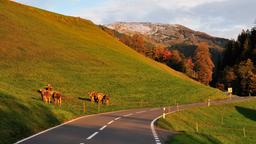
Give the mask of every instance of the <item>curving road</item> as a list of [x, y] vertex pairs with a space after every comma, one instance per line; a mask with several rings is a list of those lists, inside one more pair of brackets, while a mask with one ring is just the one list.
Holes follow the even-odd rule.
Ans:
[[[163, 113], [163, 108], [154, 108], [152, 109], [148, 108], [146, 109], [139, 109], [120, 111], [93, 115], [81, 117], [44, 131], [19, 141], [16, 143], [29, 144], [104, 144], [155, 144], [159, 144], [163, 143], [165, 138], [172, 133], [159, 129], [155, 130], [154, 123], [159, 116]], [[224, 100], [211, 102], [211, 104], [220, 104], [246, 100], [252, 98], [240, 98], [236, 97], [231, 100]], [[180, 105], [179, 109], [185, 109], [200, 106], [207, 105], [207, 103], [192, 103], [194, 104]], [[165, 108], [167, 112], [174, 112], [178, 109], [176, 107]]]

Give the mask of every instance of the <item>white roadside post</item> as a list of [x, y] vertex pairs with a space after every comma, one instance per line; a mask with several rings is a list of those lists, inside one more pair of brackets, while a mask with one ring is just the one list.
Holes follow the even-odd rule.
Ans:
[[228, 90], [228, 95], [230, 96], [230, 100], [232, 97], [232, 92], [233, 92], [231, 87], [229, 87]]
[[166, 116], [165, 112], [166, 108], [164, 106], [163, 111], [163, 119], [165, 119], [165, 114]]
[[179, 111], [179, 104], [177, 103], [176, 107], [176, 111], [180, 112]]
[[243, 129], [243, 134], [245, 138], [246, 136], [245, 126]]
[[207, 104], [208, 107], [210, 107], [210, 99], [208, 99]]

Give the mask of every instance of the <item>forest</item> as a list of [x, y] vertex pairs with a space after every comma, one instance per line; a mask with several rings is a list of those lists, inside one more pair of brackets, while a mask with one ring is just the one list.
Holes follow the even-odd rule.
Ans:
[[221, 89], [225, 89], [228, 87], [232, 87], [235, 94], [242, 95], [240, 96], [256, 95], [256, 27], [255, 27], [250, 30], [242, 31], [237, 38], [237, 40], [230, 40], [226, 46], [225, 52], [224, 52], [223, 56], [222, 65], [220, 69], [218, 71], [218, 78], [216, 86]]

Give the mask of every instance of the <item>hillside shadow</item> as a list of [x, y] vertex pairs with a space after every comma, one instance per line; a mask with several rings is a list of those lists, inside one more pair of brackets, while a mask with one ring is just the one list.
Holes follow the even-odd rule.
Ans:
[[175, 143], [179, 144], [183, 143], [200, 144], [221, 144], [223, 143], [216, 138], [210, 135], [208, 135], [201, 133], [197, 133], [197, 136], [193, 134], [185, 133], [187, 132], [183, 132], [179, 134], [176, 134], [176, 136], [171, 136], [169, 137], [167, 142], [170, 143]]
[[0, 106], [4, 109], [0, 109], [0, 118], [1, 116], [0, 123], [1, 123], [0, 128], [0, 134], [1, 140], [0, 138], [0, 143], [12, 143], [17, 141], [18, 140], [28, 136], [39, 131], [47, 128], [61, 123], [62, 121], [57, 118], [55, 113], [52, 111], [51, 107], [48, 106], [41, 102], [34, 101], [30, 103], [17, 98], [11, 95], [4, 93], [0, 92]]
[[245, 117], [251, 120], [256, 121], [256, 110], [252, 109], [239, 106], [235, 106], [236, 110]]

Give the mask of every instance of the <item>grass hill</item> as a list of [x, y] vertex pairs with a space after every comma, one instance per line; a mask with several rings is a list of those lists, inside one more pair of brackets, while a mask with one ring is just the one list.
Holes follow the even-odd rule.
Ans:
[[[173, 138], [169, 140], [169, 143], [176, 144], [183, 144], [187, 143], [194, 144], [223, 144], [221, 143], [230, 144], [235, 144], [233, 143], [242, 144], [255, 144], [256, 142], [255, 133], [256, 135], [256, 115], [256, 100], [251, 100], [249, 101], [239, 102], [232, 104], [226, 104], [222, 106], [218, 105], [219, 106], [205, 107], [195, 108], [172, 114], [168, 115], [165, 120], [161, 119], [158, 123], [159, 125], [168, 129], [173, 129], [176, 131], [182, 132]], [[198, 123], [198, 132], [196, 132], [196, 123]], [[245, 135], [244, 132], [244, 128], [245, 130]]]
[[[219, 91], [214, 89], [200, 84], [190, 79], [184, 75], [142, 56], [107, 34], [91, 22], [77, 17], [70, 17], [15, 3], [15, 2], [4, 0], [0, 0], [0, 118], [0, 143], [12, 143], [22, 138], [62, 122], [84, 114], [82, 108], [82, 101], [77, 97], [86, 97], [88, 92], [94, 90], [104, 92], [110, 95], [111, 99], [111, 105], [107, 107], [102, 107], [99, 112], [138, 107], [154, 107], [173, 104], [175, 99], [181, 103], [187, 103], [197, 101], [201, 101], [209, 97], [216, 98], [220, 98], [224, 95]], [[61, 109], [48, 104], [44, 104], [36, 90], [45, 86], [48, 83], [52, 84], [54, 90], [58, 90], [62, 92], [64, 96], [63, 104]], [[98, 112], [96, 107], [93, 106], [87, 114]]]

